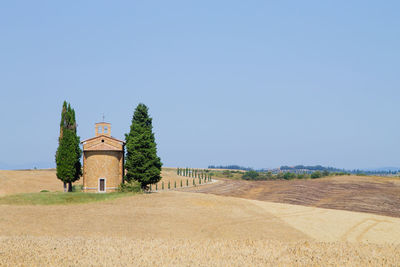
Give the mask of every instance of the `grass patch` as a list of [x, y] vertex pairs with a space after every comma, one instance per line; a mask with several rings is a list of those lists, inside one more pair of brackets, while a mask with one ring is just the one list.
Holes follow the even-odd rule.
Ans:
[[118, 192], [99, 194], [101, 193], [94, 193], [72, 192], [67, 193], [61, 192], [42, 192], [38, 193], [30, 193], [18, 194], [6, 196], [0, 198], [0, 204], [19, 205], [55, 205], [78, 204], [102, 201], [112, 200], [117, 198], [135, 195], [135, 193], [124, 193]]

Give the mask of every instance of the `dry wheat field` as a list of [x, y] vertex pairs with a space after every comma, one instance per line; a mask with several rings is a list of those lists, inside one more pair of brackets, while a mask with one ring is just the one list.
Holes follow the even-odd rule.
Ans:
[[[73, 205], [0, 205], [0, 266], [267, 266], [271, 265], [286, 266], [400, 266], [400, 218], [358, 212], [328, 209], [209, 194], [171, 190], [164, 192], [129, 196], [107, 201]], [[62, 186], [55, 177], [54, 171], [0, 171], [0, 189], [3, 195], [18, 192], [37, 192], [43, 189], [52, 190], [62, 190]], [[174, 176], [174, 170], [163, 170], [163, 178]], [[5, 188], [4, 185], [11, 184], [8, 180], [13, 180], [14, 187]]]
[[[29, 193], [40, 192], [41, 190], [58, 191], [63, 191], [62, 184], [56, 177], [55, 169], [45, 169], [43, 170], [0, 170], [0, 196], [5, 195], [21, 193]], [[176, 168], [162, 168], [162, 180], [158, 183], [160, 188], [163, 180], [165, 185], [165, 187], [169, 180], [172, 185], [175, 182], [180, 185], [180, 180], [186, 181], [186, 177], [178, 176], [176, 174]], [[74, 183], [76, 185], [82, 185], [82, 179]]]

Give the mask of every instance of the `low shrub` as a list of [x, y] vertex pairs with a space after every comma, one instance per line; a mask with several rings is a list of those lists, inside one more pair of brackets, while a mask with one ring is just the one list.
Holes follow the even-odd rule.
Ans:
[[306, 177], [307, 176], [303, 173], [299, 173], [301, 174], [297, 174], [297, 179], [305, 179]]
[[251, 170], [252, 171], [247, 171], [245, 174], [244, 173], [242, 178], [246, 180], [258, 180], [259, 174], [257, 171]]
[[140, 182], [133, 180], [132, 181], [120, 184], [118, 190], [120, 192], [138, 192], [142, 191], [141, 184]]
[[321, 172], [320, 171], [316, 171], [312, 173], [311, 176], [312, 179], [321, 178], [322, 176]]
[[83, 185], [73, 185], [72, 188], [72, 192], [81, 192], [82, 190]]
[[289, 172], [285, 172], [283, 175], [283, 178], [286, 180], [291, 180], [296, 178], [296, 174], [294, 173]]
[[224, 170], [222, 174], [226, 177], [229, 178], [233, 177], [233, 175], [231, 171], [227, 170], [225, 170], [225, 172]]

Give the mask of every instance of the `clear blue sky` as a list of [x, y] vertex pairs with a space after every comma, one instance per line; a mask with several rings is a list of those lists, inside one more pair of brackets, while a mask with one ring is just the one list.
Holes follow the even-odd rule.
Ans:
[[159, 154], [165, 166], [206, 167], [210, 164], [236, 164], [258, 168], [300, 164], [318, 164], [348, 168], [364, 168], [400, 165], [400, 126], [399, 122], [400, 92], [400, 1], [394, 1], [185, 1], [3, 1], [0, 5], [0, 163], [10, 167], [44, 167], [53, 165], [59, 131], [60, 112], [63, 100], [69, 101], [76, 110], [81, 140], [94, 136], [94, 124], [105, 112], [106, 120], [112, 123], [112, 135], [122, 139], [129, 128], [134, 109], [141, 101], [150, 108]]

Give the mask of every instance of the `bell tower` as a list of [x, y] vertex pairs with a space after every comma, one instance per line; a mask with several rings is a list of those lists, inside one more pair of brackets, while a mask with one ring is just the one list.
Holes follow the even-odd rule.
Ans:
[[111, 136], [111, 124], [106, 122], [100, 122], [95, 124], [95, 137], [103, 135], [107, 136]]

